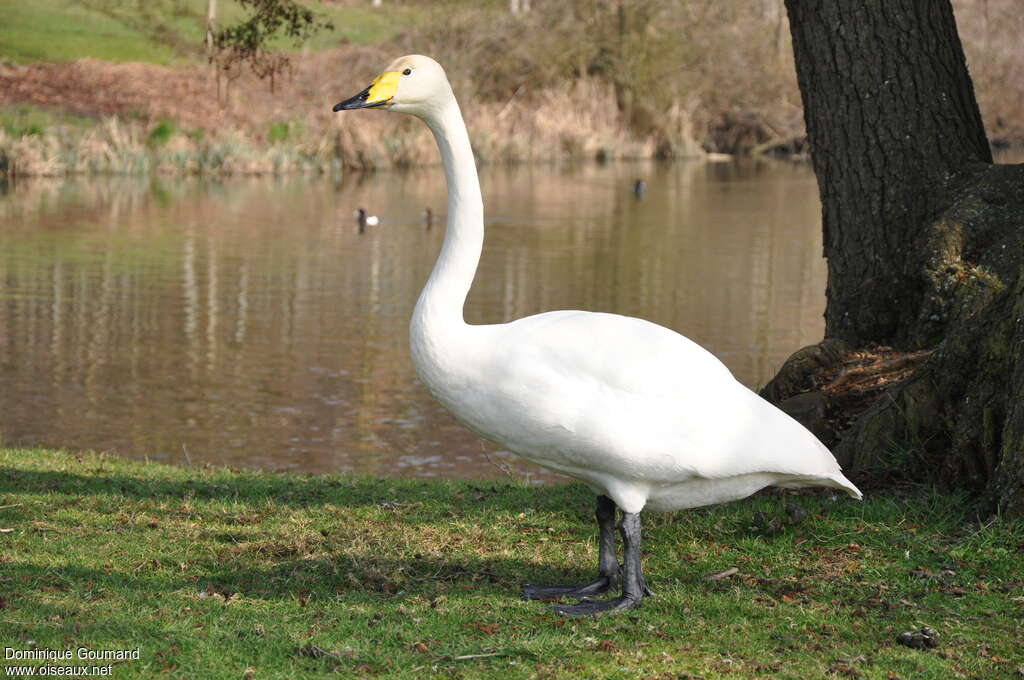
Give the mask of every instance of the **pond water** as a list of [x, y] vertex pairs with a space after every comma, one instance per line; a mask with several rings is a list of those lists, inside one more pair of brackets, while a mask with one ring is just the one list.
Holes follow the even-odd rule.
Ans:
[[[440, 217], [445, 211], [443, 176], [439, 168], [349, 176], [340, 182], [325, 178], [20, 181], [0, 194], [0, 436], [4, 443], [106, 450], [130, 457], [186, 464], [386, 475], [498, 478], [510, 473], [541, 481], [553, 477], [464, 429], [431, 399], [415, 378], [408, 352], [408, 317], [440, 246], [444, 221], [425, 224], [420, 213], [428, 206]], [[810, 167], [798, 164], [616, 164], [610, 165], [490, 167], [480, 173], [488, 214], [485, 252], [465, 313], [471, 323], [501, 322], [546, 310], [577, 308], [643, 317], [679, 331], [713, 351], [746, 385], [763, 385], [792, 350], [821, 338], [825, 269], [821, 248], [817, 191]], [[359, 234], [351, 214], [359, 206], [380, 217], [381, 223]], [[647, 181], [647, 193], [639, 199], [630, 190], [637, 177]]]

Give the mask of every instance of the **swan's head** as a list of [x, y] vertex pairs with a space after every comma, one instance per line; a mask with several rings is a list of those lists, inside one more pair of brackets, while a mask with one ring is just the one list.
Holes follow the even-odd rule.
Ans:
[[333, 112], [367, 108], [380, 108], [423, 116], [427, 116], [442, 108], [455, 99], [443, 68], [431, 58], [420, 55], [408, 55], [397, 59], [383, 72], [375, 78], [369, 86], [358, 94], [333, 106]]

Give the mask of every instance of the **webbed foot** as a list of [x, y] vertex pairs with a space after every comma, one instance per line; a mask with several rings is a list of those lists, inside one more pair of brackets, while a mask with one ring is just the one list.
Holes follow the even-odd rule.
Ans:
[[587, 584], [546, 586], [541, 585], [523, 584], [521, 594], [522, 598], [528, 600], [542, 600], [568, 598], [581, 599], [605, 593], [612, 587], [612, 579], [606, 576], [602, 576]]
[[628, 595], [606, 600], [585, 600], [575, 604], [563, 605], [557, 605], [552, 608], [554, 612], [561, 616], [572, 617], [581, 617], [598, 615], [607, 612], [629, 610], [641, 606], [642, 599]]

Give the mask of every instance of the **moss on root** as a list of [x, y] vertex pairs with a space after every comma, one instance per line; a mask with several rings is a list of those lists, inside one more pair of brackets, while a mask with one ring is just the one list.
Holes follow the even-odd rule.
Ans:
[[[991, 506], [1024, 515], [1024, 401], [1018, 399], [1024, 388], [1024, 166], [990, 166], [975, 177], [924, 232], [920, 271], [921, 282], [928, 290], [914, 326], [903, 335], [909, 339], [904, 351], [927, 350], [911, 371], [887, 383], [871, 402], [832, 399], [833, 423], [837, 424], [834, 449], [839, 460], [851, 474], [934, 481], [973, 492]], [[825, 384], [838, 363], [856, 352], [874, 352], [877, 348], [849, 349], [836, 355], [834, 341], [827, 340], [815, 348], [800, 350], [765, 390], [766, 397], [780, 403], [793, 394]]]

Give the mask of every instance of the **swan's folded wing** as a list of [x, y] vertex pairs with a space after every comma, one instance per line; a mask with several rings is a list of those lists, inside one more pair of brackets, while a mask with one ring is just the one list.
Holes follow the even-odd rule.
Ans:
[[507, 403], [518, 402], [534, 433], [530, 446], [576, 465], [660, 483], [672, 483], [696, 477], [712, 479], [759, 473], [791, 475], [795, 486], [800, 478], [843, 480], [842, 488], [850, 488], [832, 454], [804, 427], [736, 381], [726, 367], [708, 351], [679, 334], [646, 321], [616, 315], [581, 312], [556, 312], [540, 315], [507, 325], [496, 347], [503, 347], [493, 371], [497, 387], [512, 397]]
[[675, 395], [682, 386], [711, 385], [735, 379], [720, 360], [701, 346], [676, 332], [645, 320], [612, 314], [575, 311], [558, 311], [536, 315], [491, 328], [500, 329], [492, 346], [495, 358], [526, 370], [531, 366], [542, 367], [562, 375], [568, 381], [595, 381], [610, 388], [642, 396]]

